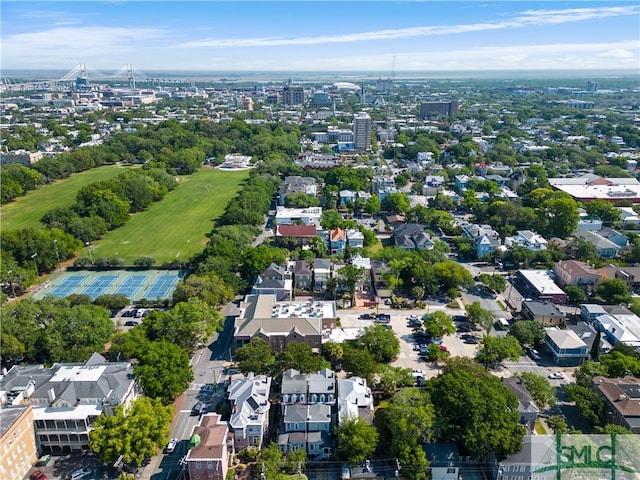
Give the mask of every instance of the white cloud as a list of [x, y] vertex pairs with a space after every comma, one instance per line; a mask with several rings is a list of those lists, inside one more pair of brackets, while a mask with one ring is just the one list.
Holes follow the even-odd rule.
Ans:
[[530, 10], [523, 12], [518, 16], [498, 22], [490, 22], [466, 24], [417, 27], [398, 29], [389, 29], [367, 32], [309, 37], [284, 37], [280, 36], [227, 39], [207, 39], [185, 42], [175, 45], [174, 48], [214, 48], [237, 47], [267, 47], [291, 45], [308, 45], [403, 39], [417, 37], [475, 32], [511, 28], [516, 28], [534, 25], [556, 24], [573, 22], [617, 16], [637, 15], [640, 11], [639, 7], [635, 6], [572, 9], [560, 10]]
[[600, 58], [608, 58], [629, 59], [634, 58], [635, 55], [632, 51], [624, 49], [617, 49], [613, 50], [602, 52], [597, 55]]

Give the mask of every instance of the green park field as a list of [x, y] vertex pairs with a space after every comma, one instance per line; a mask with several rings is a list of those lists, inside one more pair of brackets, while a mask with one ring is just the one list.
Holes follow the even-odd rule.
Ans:
[[78, 173], [72, 174], [69, 178], [45, 185], [33, 191], [28, 192], [25, 196], [19, 197], [14, 201], [0, 207], [1, 228], [5, 231], [32, 227], [37, 228], [41, 227], [40, 218], [47, 212], [55, 207], [70, 206], [75, 202], [77, 192], [82, 187], [91, 183], [112, 178], [124, 170], [122, 168], [135, 168], [133, 167], [105, 166]]
[[[189, 176], [180, 177], [179, 186], [167, 194], [163, 200], [153, 203], [147, 210], [134, 214], [125, 225], [108, 233], [100, 240], [92, 243], [92, 257], [112, 257], [123, 258], [129, 266], [138, 256], [153, 256], [158, 264], [177, 259], [188, 260], [191, 256], [202, 251], [207, 241], [206, 234], [211, 232], [214, 220], [222, 214], [227, 204], [238, 192], [241, 182], [248, 177], [250, 171], [225, 171], [209, 168], [204, 168]], [[88, 256], [86, 250], [83, 255]]]

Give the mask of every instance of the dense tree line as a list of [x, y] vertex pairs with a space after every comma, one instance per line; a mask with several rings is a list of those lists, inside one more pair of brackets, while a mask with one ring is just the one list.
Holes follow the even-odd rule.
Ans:
[[45, 183], [45, 177], [37, 171], [19, 164], [11, 164], [0, 167], [0, 203], [5, 204], [17, 197], [23, 195], [32, 190]]
[[3, 307], [0, 311], [0, 331], [2, 335], [2, 361], [13, 363], [22, 362], [34, 363], [75, 362], [83, 362], [95, 352], [103, 352], [105, 344], [109, 341], [114, 331], [114, 327], [108, 311], [102, 306], [91, 304], [89, 297], [81, 295], [61, 299], [47, 298], [38, 301], [29, 299]]

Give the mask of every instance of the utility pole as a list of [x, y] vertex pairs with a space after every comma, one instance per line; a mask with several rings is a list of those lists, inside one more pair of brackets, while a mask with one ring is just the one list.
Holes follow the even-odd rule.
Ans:
[[38, 254], [37, 252], [31, 255], [31, 259], [33, 260], [35, 269], [36, 277], [39, 285], [41, 285], [37, 264], [35, 260]]

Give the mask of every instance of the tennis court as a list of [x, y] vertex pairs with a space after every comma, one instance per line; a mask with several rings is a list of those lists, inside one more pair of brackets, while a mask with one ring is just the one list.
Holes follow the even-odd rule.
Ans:
[[39, 299], [47, 296], [64, 297], [74, 294], [84, 294], [93, 299], [105, 294], [122, 294], [134, 302], [144, 298], [150, 300], [159, 300], [170, 298], [180, 279], [180, 272], [175, 270], [157, 270], [135, 271], [123, 269], [124, 270], [101, 271], [66, 271], [55, 274], [34, 294], [34, 298]]

